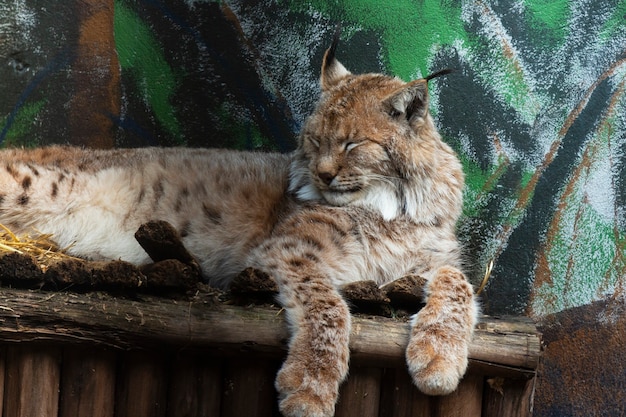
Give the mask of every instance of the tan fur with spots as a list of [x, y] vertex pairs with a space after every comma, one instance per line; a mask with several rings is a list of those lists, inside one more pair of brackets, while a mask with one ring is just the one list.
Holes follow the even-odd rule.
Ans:
[[123, 259], [139, 264], [150, 261], [133, 236], [139, 225], [150, 220], [166, 220], [178, 229], [187, 248], [196, 257], [208, 282], [227, 289], [231, 279], [245, 267], [255, 267], [275, 277], [292, 332], [288, 356], [276, 379], [281, 412], [288, 417], [332, 417], [339, 388], [349, 369], [350, 312], [339, 291], [344, 284], [367, 279], [382, 285], [410, 273], [427, 279], [426, 306], [414, 317], [406, 352], [407, 367], [417, 386], [426, 393], [437, 395], [453, 392], [466, 369], [468, 348], [478, 312], [471, 287], [461, 271], [460, 251], [454, 227], [461, 210], [464, 178], [459, 161], [451, 148], [442, 141], [428, 111], [427, 79], [408, 82], [378, 74], [353, 75], [335, 59], [336, 42], [326, 53], [321, 74], [322, 97], [304, 126], [296, 152], [287, 155], [200, 149], [140, 149], [107, 151], [60, 147], [31, 150], [7, 150], [0, 152], [0, 222], [18, 231], [51, 233], [60, 245], [76, 256], [103, 259]]

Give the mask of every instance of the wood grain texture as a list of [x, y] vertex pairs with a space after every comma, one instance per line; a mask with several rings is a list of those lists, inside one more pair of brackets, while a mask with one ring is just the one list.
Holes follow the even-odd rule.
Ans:
[[12, 346], [7, 348], [4, 401], [4, 417], [28, 417], [39, 416], [54, 417], [58, 416], [59, 404], [59, 390], [61, 353], [59, 349], [48, 346]]
[[425, 416], [430, 416], [430, 400], [431, 398], [419, 391], [412, 381], [408, 373], [404, 368], [388, 368], [383, 370], [383, 377], [381, 387], [381, 396], [380, 417], [402, 417]]
[[64, 417], [88, 416], [95, 417], [114, 417], [116, 366], [115, 353], [109, 349], [71, 348], [67, 347], [63, 353], [63, 358], [61, 388], [61, 404], [59, 416]]
[[280, 364], [269, 361], [260, 361], [256, 358], [240, 358], [230, 360], [225, 373], [222, 397], [221, 417], [239, 417], [243, 416], [256, 417], [267, 417], [280, 415], [277, 408], [277, 401], [278, 395], [274, 387], [274, 380]]
[[133, 352], [126, 355], [119, 368], [118, 383], [116, 387], [116, 417], [165, 417], [167, 408], [167, 377], [166, 368], [161, 355], [145, 352]]
[[210, 356], [181, 351], [173, 361], [169, 385], [168, 410], [167, 417], [220, 416], [221, 396], [223, 386], [222, 379], [222, 362]]
[[464, 378], [460, 383], [457, 389], [449, 395], [436, 398], [431, 413], [431, 417], [481, 417], [482, 411], [482, 396], [484, 381], [482, 375], [468, 374]]
[[[0, 292], [0, 337], [7, 342], [42, 340], [78, 343], [93, 343], [125, 349], [154, 346], [223, 347], [245, 346], [249, 350], [284, 354], [288, 337], [287, 327], [282, 312], [274, 307], [243, 307], [219, 304], [205, 300], [181, 301], [145, 296], [141, 301], [118, 298], [96, 293], [86, 294], [57, 293], [4, 289]], [[504, 369], [508, 372], [527, 372], [526, 377], [533, 375], [541, 355], [540, 337], [531, 321], [523, 319], [502, 320], [485, 316], [476, 330], [474, 339], [470, 347], [470, 363], [483, 371], [496, 375]], [[406, 321], [379, 317], [354, 317], [350, 343], [353, 361], [374, 361], [396, 365], [404, 361], [404, 352], [410, 328]]]
[[514, 417], [531, 417], [534, 397], [535, 384], [536, 380], [507, 380], [500, 378], [489, 378], [485, 386], [485, 390], [483, 400], [483, 417], [497, 417], [501, 416]]
[[6, 357], [6, 347], [2, 346], [4, 347], [0, 347], [0, 415], [4, 415], [3, 413], [4, 397], [5, 384], [6, 364], [7, 366]]
[[336, 417], [379, 417], [382, 373], [382, 369], [371, 367], [352, 367], [348, 379], [344, 382], [340, 388], [340, 392], [339, 401], [336, 407]]

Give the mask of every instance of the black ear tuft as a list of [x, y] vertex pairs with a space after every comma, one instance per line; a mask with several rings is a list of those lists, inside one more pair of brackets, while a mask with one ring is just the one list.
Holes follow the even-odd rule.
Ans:
[[452, 73], [457, 72], [455, 71], [457, 70], [448, 68], [436, 72], [429, 75], [424, 78], [427, 82], [434, 78], [435, 78], [446, 75]]
[[331, 46], [327, 50], [325, 56], [325, 65], [327, 66], [331, 64], [335, 60], [336, 50], [340, 40], [340, 36], [342, 31], [342, 27], [340, 22], [338, 22], [335, 29]]
[[341, 32], [341, 26], [339, 23], [336, 28], [332, 44], [325, 52], [322, 65], [320, 80], [321, 87], [323, 91], [327, 91], [340, 83], [346, 76], [350, 75], [350, 72], [336, 59], [335, 55]]

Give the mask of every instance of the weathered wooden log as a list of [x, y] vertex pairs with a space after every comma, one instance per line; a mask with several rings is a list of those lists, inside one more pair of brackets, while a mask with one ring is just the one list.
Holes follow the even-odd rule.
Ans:
[[[246, 307], [226, 305], [215, 301], [209, 296], [185, 301], [145, 296], [140, 300], [118, 298], [102, 293], [83, 294], [24, 290], [0, 289], [0, 340], [7, 342], [34, 341], [76, 342], [93, 343], [125, 349], [144, 347], [165, 346], [195, 348], [216, 348], [227, 354], [241, 349], [284, 354], [288, 337], [284, 316], [279, 308], [263, 306]], [[489, 369], [490, 374], [506, 373], [510, 371], [519, 376], [532, 377], [537, 367], [541, 352], [540, 337], [531, 321], [521, 318], [504, 320], [490, 317], [483, 317], [470, 348], [470, 357], [473, 367]], [[392, 318], [355, 316], [353, 320], [350, 344], [353, 360], [375, 361], [397, 364], [402, 361], [409, 332], [408, 321]]]

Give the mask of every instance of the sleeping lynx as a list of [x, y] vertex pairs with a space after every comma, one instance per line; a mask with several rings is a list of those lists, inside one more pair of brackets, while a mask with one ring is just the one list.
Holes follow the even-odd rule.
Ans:
[[428, 112], [427, 78], [407, 83], [379, 74], [352, 75], [335, 58], [337, 37], [324, 56], [321, 75], [322, 99], [304, 125], [297, 151], [288, 155], [193, 149], [142, 149], [101, 151], [62, 147], [0, 151], [0, 222], [17, 231], [51, 233], [61, 247], [68, 247], [74, 255], [100, 259], [123, 259], [140, 265], [150, 260], [132, 236], [139, 226], [149, 220], [165, 220], [175, 226], [212, 285], [227, 288], [232, 277], [248, 266], [269, 272], [277, 281], [292, 333], [288, 356], [275, 380], [284, 416], [333, 416], [339, 385], [348, 373], [350, 321], [349, 308], [338, 291], [346, 283], [371, 279], [381, 285], [411, 272], [427, 278], [427, 304], [413, 319], [405, 358], [414, 383], [426, 394], [446, 394], [454, 390], [466, 370], [468, 349], [477, 313], [472, 290], [460, 269], [459, 247], [454, 232], [462, 201], [463, 175], [457, 156], [441, 139]]

